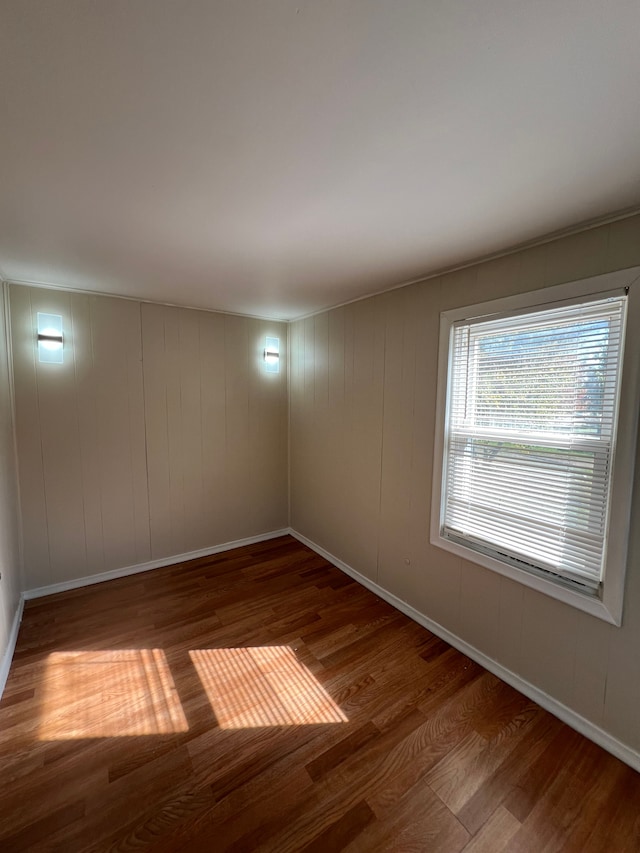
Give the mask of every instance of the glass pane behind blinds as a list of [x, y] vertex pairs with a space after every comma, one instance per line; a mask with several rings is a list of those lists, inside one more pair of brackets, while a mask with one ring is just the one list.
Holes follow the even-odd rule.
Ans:
[[457, 324], [452, 331], [452, 373], [448, 406], [447, 459], [445, 474], [444, 533], [504, 560], [521, 562], [526, 567], [550, 571], [595, 588], [601, 580], [604, 557], [611, 460], [620, 373], [621, 339], [625, 296], [487, 321]]

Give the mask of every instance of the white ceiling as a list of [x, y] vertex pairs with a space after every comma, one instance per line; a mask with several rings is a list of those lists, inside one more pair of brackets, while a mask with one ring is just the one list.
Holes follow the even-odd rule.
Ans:
[[290, 318], [405, 282], [574, 224], [640, 205], [640, 2], [632, 0], [221, 0], [0, 0], [0, 268], [5, 279], [34, 281], [222, 310]]

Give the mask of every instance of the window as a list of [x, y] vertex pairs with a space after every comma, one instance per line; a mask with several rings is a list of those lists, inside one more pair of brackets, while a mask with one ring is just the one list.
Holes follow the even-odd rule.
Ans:
[[[623, 363], [630, 285], [583, 294], [587, 282], [573, 285], [573, 295], [569, 286], [443, 313], [441, 330], [440, 425], [436, 454], [432, 542], [613, 622], [620, 623], [631, 487], [628, 471], [632, 466], [634, 429], [627, 435], [628, 410], [638, 411], [626, 377], [623, 394]], [[615, 284], [620, 276], [613, 275], [590, 284]], [[622, 443], [618, 423], [622, 415], [626, 421]]]

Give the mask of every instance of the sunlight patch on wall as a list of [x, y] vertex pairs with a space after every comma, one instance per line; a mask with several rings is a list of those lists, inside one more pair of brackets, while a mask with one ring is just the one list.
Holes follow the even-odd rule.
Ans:
[[41, 722], [38, 734], [41, 740], [55, 740], [167, 734], [188, 731], [188, 725], [163, 651], [157, 649], [55, 652], [49, 655], [43, 677]]
[[190, 656], [221, 727], [226, 729], [311, 724], [333, 724], [347, 722], [347, 718], [311, 673], [297, 658], [293, 649], [287, 646], [264, 646], [244, 648], [220, 648], [189, 651]]

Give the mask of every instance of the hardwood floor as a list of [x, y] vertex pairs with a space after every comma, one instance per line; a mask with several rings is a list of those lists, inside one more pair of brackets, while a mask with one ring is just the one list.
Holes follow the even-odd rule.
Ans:
[[480, 853], [561, 851], [621, 853], [640, 850], [640, 776], [351, 580], [289, 536], [223, 554], [27, 603], [12, 668], [0, 709], [0, 849], [4, 851], [279, 851], [411, 851]]

